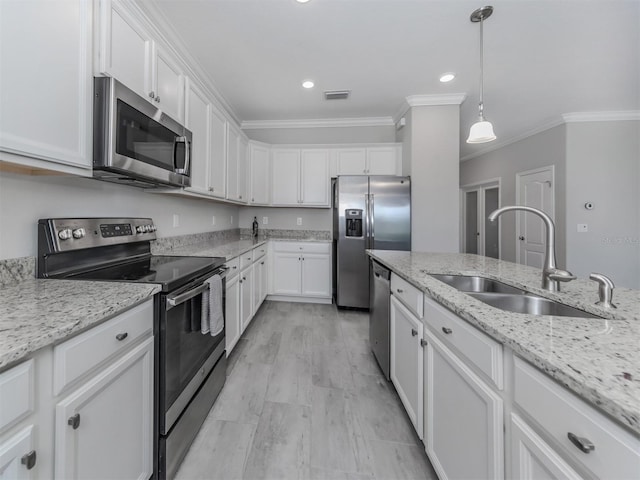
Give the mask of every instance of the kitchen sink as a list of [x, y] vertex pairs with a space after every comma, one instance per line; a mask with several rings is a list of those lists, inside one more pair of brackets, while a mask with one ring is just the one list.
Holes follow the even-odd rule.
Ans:
[[441, 274], [429, 274], [434, 278], [461, 291], [466, 293], [471, 292], [504, 293], [524, 295], [525, 291], [492, 279], [480, 276], [445, 275]]
[[569, 317], [590, 318], [602, 318], [597, 316], [558, 302], [528, 293], [520, 294], [473, 292], [466, 292], [468, 295], [494, 307], [511, 312], [538, 315], [565, 316]]

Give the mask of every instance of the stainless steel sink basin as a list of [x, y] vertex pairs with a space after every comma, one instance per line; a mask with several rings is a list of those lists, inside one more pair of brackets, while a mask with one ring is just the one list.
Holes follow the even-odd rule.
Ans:
[[478, 276], [446, 275], [440, 274], [429, 274], [434, 278], [447, 284], [463, 292], [479, 292], [506, 293], [524, 295], [525, 291], [498, 281], [484, 277]]
[[538, 315], [545, 315], [575, 317], [586, 318], [602, 318], [569, 306], [541, 297], [527, 293], [523, 294], [488, 293], [468, 292], [468, 295], [494, 307], [511, 312]]

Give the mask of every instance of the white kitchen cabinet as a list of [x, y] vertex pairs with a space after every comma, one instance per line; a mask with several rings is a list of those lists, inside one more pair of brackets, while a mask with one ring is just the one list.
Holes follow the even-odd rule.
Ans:
[[300, 253], [288, 252], [273, 252], [273, 293], [277, 295], [301, 295], [301, 276], [302, 266]]
[[210, 105], [210, 151], [209, 176], [208, 189], [211, 196], [222, 198], [226, 198], [227, 155], [227, 136], [228, 122], [224, 114], [213, 105]]
[[247, 183], [246, 167], [247, 157], [247, 142], [244, 140], [240, 131], [235, 125], [228, 124], [227, 131], [227, 159], [226, 163], [227, 181], [226, 198], [233, 201], [247, 203], [246, 189]]
[[55, 478], [62, 479], [106, 478], [130, 478], [147, 479], [152, 475], [153, 415], [153, 338], [150, 337], [132, 350], [118, 358], [115, 362], [93, 377], [56, 405], [55, 436]]
[[260, 263], [263, 261], [259, 261], [254, 264], [253, 269], [253, 285], [252, 308], [252, 312], [256, 313], [260, 307], [263, 287], [262, 282], [262, 269], [265, 263]]
[[425, 335], [427, 346], [425, 364], [425, 397], [424, 401], [425, 421], [425, 444], [427, 453], [440, 480], [467, 478], [504, 479], [503, 408], [502, 398], [495, 392], [427, 329]]
[[341, 148], [336, 150], [337, 172], [338, 175], [366, 175], [366, 148]]
[[301, 257], [302, 267], [301, 275], [302, 279], [301, 286], [301, 292], [302, 296], [322, 297], [327, 297], [331, 296], [331, 262], [330, 255], [326, 254], [303, 253]]
[[261, 290], [260, 301], [259, 301], [261, 305], [267, 296], [268, 292], [268, 277], [269, 279], [268, 270], [268, 259], [266, 256], [259, 260], [260, 265], [259, 270]]
[[270, 181], [271, 177], [270, 173], [269, 148], [265, 146], [250, 142], [249, 146], [250, 168], [250, 200], [251, 204], [264, 205], [268, 205], [270, 201]]
[[303, 242], [274, 242], [273, 253], [273, 272], [272, 293], [276, 295], [298, 297], [331, 299], [331, 245], [327, 243]]
[[253, 264], [240, 271], [240, 285], [240, 329], [243, 333], [249, 324], [254, 314], [253, 303], [254, 273]]
[[241, 334], [240, 311], [240, 288], [239, 277], [236, 273], [232, 278], [227, 278], [226, 284], [225, 325], [226, 356], [228, 357], [240, 338]]
[[28, 1], [0, 2], [0, 135], [0, 160], [24, 166], [91, 176], [92, 156], [92, 122], [93, 88], [92, 65], [92, 2], [84, 0], [40, 0]]
[[[35, 439], [34, 438], [34, 427], [30, 425], [4, 441], [0, 442], [0, 480], [29, 480], [34, 478], [33, 472], [36, 465], [38, 452], [34, 450]], [[36, 463], [32, 465], [28, 463], [29, 458]]]
[[186, 122], [185, 126], [193, 133], [193, 139], [191, 149], [191, 186], [186, 190], [209, 195], [210, 142], [211, 137], [210, 128], [210, 121], [211, 115], [210, 108], [210, 104], [206, 96], [202, 91], [195, 83], [188, 80], [186, 110]]
[[563, 479], [578, 480], [583, 478], [577, 473], [539, 436], [516, 414], [512, 412], [511, 417], [510, 445], [511, 467], [511, 478], [523, 480], [559, 480]]
[[398, 173], [397, 165], [399, 158], [398, 151], [400, 147], [392, 146], [383, 146], [379, 147], [367, 147], [367, 174], [372, 175], [397, 175]]
[[424, 378], [423, 367], [424, 363], [423, 354], [423, 323], [417, 318], [392, 294], [390, 302], [390, 377], [413, 425], [419, 437], [423, 439], [423, 404]]
[[398, 165], [400, 158], [400, 147], [396, 145], [385, 145], [383, 146], [360, 147], [340, 148], [336, 149], [337, 175], [397, 175], [399, 170]]
[[278, 206], [305, 206], [326, 207], [330, 206], [330, 191], [329, 151], [325, 149], [273, 149], [272, 154], [272, 204]]
[[299, 205], [299, 193], [300, 187], [299, 183], [300, 173], [300, 151], [297, 149], [274, 149], [272, 152], [272, 204], [288, 206], [293, 205]]
[[161, 45], [154, 43], [154, 67], [152, 74], [151, 92], [155, 95], [154, 102], [167, 115], [180, 123], [184, 123], [184, 97], [185, 93], [184, 88], [185, 78], [181, 69], [178, 63]]
[[249, 154], [248, 141], [245, 137], [241, 135], [239, 140], [238, 155], [238, 199], [243, 203], [248, 203], [249, 199], [248, 193], [247, 193], [249, 185], [249, 173], [248, 169], [249, 159]]
[[304, 205], [326, 206], [330, 206], [330, 183], [329, 160], [329, 152], [325, 149], [302, 149], [300, 153], [300, 203]]

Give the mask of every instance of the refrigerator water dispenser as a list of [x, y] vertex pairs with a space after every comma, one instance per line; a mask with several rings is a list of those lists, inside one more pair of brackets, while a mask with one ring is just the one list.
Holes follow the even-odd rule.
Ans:
[[362, 224], [362, 218], [363, 210], [359, 209], [349, 209], [345, 210], [346, 230], [346, 237], [363, 237]]

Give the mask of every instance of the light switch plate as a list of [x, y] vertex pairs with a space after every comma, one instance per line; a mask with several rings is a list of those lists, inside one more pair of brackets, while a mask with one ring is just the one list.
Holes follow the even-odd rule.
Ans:
[[262, 223], [263, 225], [267, 225], [268, 223], [268, 217], [264, 216], [263, 218], [262, 216]]
[[177, 214], [173, 214], [173, 227], [175, 228], [179, 227], [179, 215]]
[[588, 232], [588, 224], [577, 224], [577, 232], [581, 233]]
[[216, 222], [216, 218], [214, 214], [212, 217], [212, 225], [215, 226]]
[[297, 217], [297, 224], [298, 226], [302, 225], [302, 217]]

